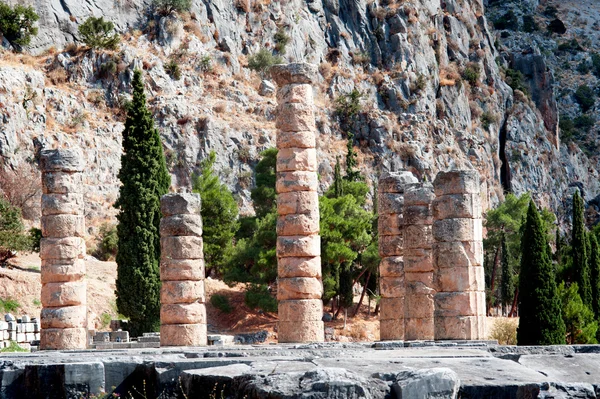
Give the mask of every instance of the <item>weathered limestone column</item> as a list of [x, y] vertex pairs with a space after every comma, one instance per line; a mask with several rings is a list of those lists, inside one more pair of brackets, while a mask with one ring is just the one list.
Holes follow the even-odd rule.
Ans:
[[458, 340], [484, 339], [485, 334], [485, 289], [483, 263], [482, 224], [482, 216], [480, 192], [480, 180], [478, 172], [474, 170], [439, 172], [434, 182], [436, 197], [433, 204], [434, 220], [433, 228], [434, 244], [434, 276], [437, 292], [435, 296], [435, 340], [451, 339]]
[[432, 183], [415, 183], [406, 185], [404, 195], [403, 229], [404, 243], [404, 264], [406, 292], [405, 297], [405, 340], [434, 340], [434, 295], [432, 246], [433, 242], [432, 231], [433, 216], [432, 209], [432, 202], [435, 197]]
[[278, 342], [320, 342], [324, 340], [321, 269], [319, 223], [318, 187], [314, 107], [312, 83], [318, 73], [316, 65], [301, 63], [299, 64], [275, 65], [271, 70], [272, 77], [278, 85], [277, 98], [278, 103], [276, 123], [277, 131], [277, 178], [276, 189], [278, 194], [277, 205], [278, 215], [277, 228], [278, 288], [277, 292], [279, 321], [278, 334]]
[[205, 280], [202, 231], [202, 219], [200, 215], [201, 201], [199, 194], [182, 193], [164, 195], [161, 199], [161, 211], [163, 216], [160, 223], [161, 247], [160, 278], [162, 282], [161, 291], [161, 307], [160, 316], [161, 320], [160, 339], [161, 346], [196, 346], [207, 345], [207, 324], [205, 301]]
[[406, 184], [416, 183], [417, 179], [410, 172], [384, 173], [380, 178], [378, 184], [378, 214], [379, 252], [381, 259], [379, 268], [380, 274], [380, 340], [403, 340], [405, 335], [404, 321], [405, 313], [405, 272], [403, 256], [404, 250], [402, 225], [403, 223], [404, 191]]
[[40, 243], [41, 271], [41, 280], [42, 284], [41, 297], [42, 302], [40, 348], [44, 350], [63, 349], [87, 349], [87, 319], [85, 269], [84, 257], [87, 252], [84, 239], [85, 229], [82, 172], [84, 168], [84, 162], [81, 153], [75, 150], [61, 149], [63, 150], [42, 150], [40, 156], [40, 166], [42, 173], [42, 185], [43, 193], [41, 201], [42, 216], [41, 220], [42, 238]]

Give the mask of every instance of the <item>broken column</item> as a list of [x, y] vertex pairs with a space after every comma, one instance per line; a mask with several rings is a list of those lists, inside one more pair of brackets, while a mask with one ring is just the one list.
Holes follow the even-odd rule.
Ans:
[[319, 342], [324, 340], [320, 246], [318, 187], [314, 107], [312, 82], [318, 75], [317, 66], [300, 62], [299, 64], [276, 65], [271, 68], [272, 77], [278, 85], [277, 98], [278, 103], [276, 123], [277, 131], [277, 209], [278, 213], [277, 230], [278, 287], [277, 291], [279, 320], [278, 333], [278, 342]]
[[41, 221], [42, 238], [40, 243], [41, 271], [41, 280], [42, 284], [41, 297], [42, 302], [40, 348], [45, 350], [58, 349], [85, 349], [87, 345], [87, 319], [85, 269], [84, 257], [87, 252], [84, 239], [85, 229], [82, 172], [84, 168], [84, 162], [81, 153], [75, 150], [63, 149], [61, 150], [43, 150], [40, 154], [40, 166], [42, 173], [42, 185], [43, 193], [41, 201], [42, 216]]
[[437, 291], [435, 298], [435, 340], [464, 340], [483, 339], [485, 335], [485, 291], [483, 261], [482, 228], [482, 216], [480, 192], [480, 180], [478, 172], [474, 170], [439, 172], [434, 182], [435, 198], [433, 205], [434, 219], [433, 229], [434, 243], [433, 247], [434, 265], [434, 281]]
[[378, 188], [378, 214], [379, 252], [381, 259], [379, 268], [380, 276], [380, 340], [403, 340], [405, 335], [404, 323], [405, 303], [405, 272], [403, 256], [404, 252], [403, 235], [402, 229], [405, 185], [418, 182], [411, 172], [392, 172], [383, 174], [379, 179]]
[[202, 219], [200, 215], [201, 201], [199, 194], [182, 193], [164, 195], [161, 199], [161, 211], [163, 216], [160, 223], [161, 247], [160, 278], [162, 282], [161, 291], [161, 305], [160, 316], [161, 320], [160, 337], [160, 346], [199, 346], [207, 344], [207, 332], [205, 299], [203, 242], [202, 237]]
[[432, 202], [435, 197], [432, 183], [414, 183], [406, 186], [404, 193], [403, 226], [404, 247], [405, 297], [405, 340], [434, 340], [434, 296], [432, 246], [433, 241], [432, 232], [433, 215], [432, 210]]

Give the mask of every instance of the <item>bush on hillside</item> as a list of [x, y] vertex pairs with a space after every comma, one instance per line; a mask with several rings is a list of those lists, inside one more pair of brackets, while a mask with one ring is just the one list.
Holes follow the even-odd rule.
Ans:
[[39, 17], [31, 6], [26, 7], [18, 4], [13, 7], [3, 2], [0, 2], [0, 33], [17, 51], [21, 51], [23, 46], [29, 45], [32, 36], [37, 35], [39, 29], [33, 25], [38, 21]]
[[94, 49], [102, 49], [115, 50], [118, 46], [120, 39], [119, 35], [114, 30], [114, 24], [109, 21], [104, 21], [103, 17], [96, 18], [92, 16], [87, 19], [83, 24], [79, 26], [78, 30], [84, 43], [88, 46]]
[[191, 7], [191, 0], [153, 0], [152, 7], [155, 13], [161, 16], [167, 16], [175, 12], [182, 12], [189, 11]]
[[273, 55], [272, 52], [265, 48], [261, 48], [258, 52], [248, 57], [248, 68], [257, 72], [264, 77], [272, 66], [283, 62], [283, 59], [281, 57]]

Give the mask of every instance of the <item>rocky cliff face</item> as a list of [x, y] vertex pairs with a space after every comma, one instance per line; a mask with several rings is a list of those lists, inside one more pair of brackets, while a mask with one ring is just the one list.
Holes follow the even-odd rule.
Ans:
[[[330, 185], [336, 155], [344, 155], [346, 131], [353, 130], [364, 171], [371, 186], [381, 171], [407, 169], [429, 180], [439, 171], [457, 167], [478, 169], [482, 176], [485, 209], [500, 201], [506, 189], [518, 193], [529, 191], [543, 204], [564, 215], [563, 198], [575, 183], [585, 187], [587, 200], [599, 194], [597, 166], [580, 149], [577, 141], [563, 142], [557, 136], [558, 116], [564, 105], [555, 82], [561, 82], [544, 52], [508, 46], [493, 29], [480, 0], [345, 1], [194, 0], [190, 15], [153, 18], [146, 1], [11, 0], [34, 5], [40, 15], [40, 33], [30, 48], [34, 56], [3, 53], [0, 61], [0, 156], [9, 169], [17, 170], [23, 162], [33, 162], [39, 148], [82, 146], [89, 166], [86, 172], [88, 225], [93, 226], [115, 213], [111, 206], [118, 194], [118, 174], [123, 113], [120, 108], [127, 96], [133, 69], [144, 69], [148, 99], [160, 130], [175, 186], [190, 186], [190, 176], [209, 151], [216, 150], [220, 176], [239, 196], [242, 212], [252, 212], [249, 193], [259, 152], [274, 145], [274, 95], [259, 75], [247, 68], [248, 57], [262, 48], [282, 47], [281, 33], [290, 38], [282, 57], [287, 61], [306, 61], [319, 65], [319, 83], [316, 88], [319, 168], [322, 190]], [[123, 36], [120, 51], [99, 53], [64, 46], [77, 40], [77, 26], [92, 14], [114, 21]], [[356, 88], [361, 93], [359, 113], [346, 119], [335, 112], [339, 100]], [[522, 70], [529, 96], [505, 84], [507, 68]], [[176, 81], [167, 73], [169, 61], [181, 67], [182, 78]]]

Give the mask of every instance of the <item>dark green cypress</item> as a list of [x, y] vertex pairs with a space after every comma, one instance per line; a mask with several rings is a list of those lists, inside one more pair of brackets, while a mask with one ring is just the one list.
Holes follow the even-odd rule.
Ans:
[[578, 189], [573, 196], [573, 215], [572, 238], [572, 246], [573, 268], [574, 276], [579, 288], [579, 293], [584, 304], [591, 308], [592, 306], [592, 291], [590, 281], [590, 271], [587, 257], [588, 253], [586, 233], [586, 229], [584, 221], [584, 207], [583, 200], [579, 194]]
[[121, 157], [121, 167], [118, 176], [122, 184], [119, 197], [114, 206], [119, 209], [117, 230], [119, 250], [116, 259], [117, 264], [116, 299], [118, 311], [130, 320], [129, 328], [132, 335], [137, 336], [144, 332], [157, 331], [160, 325], [160, 289], [159, 268], [160, 248], [159, 225], [161, 216], [160, 207], [160, 197], [168, 191], [170, 184], [170, 176], [167, 169], [159, 133], [154, 126], [152, 115], [147, 108], [141, 71], [135, 70], [133, 81], [133, 99], [129, 107], [123, 133], [123, 153]]
[[565, 344], [566, 330], [561, 314], [561, 304], [556, 285], [553, 267], [549, 257], [546, 233], [541, 218], [532, 200], [529, 207], [521, 241], [521, 248], [522, 252], [519, 282], [519, 305], [520, 319], [517, 334], [518, 345], [552, 345]]
[[501, 249], [501, 274], [502, 272], [501, 281], [501, 299], [502, 311], [504, 315], [505, 313], [506, 307], [512, 303], [514, 294], [514, 278], [513, 273], [512, 266], [508, 258], [508, 251], [506, 243], [506, 238], [504, 234], [502, 234]]
[[343, 185], [341, 173], [340, 157], [338, 155], [336, 158], [336, 163], [334, 173], [334, 189], [335, 197], [338, 198], [344, 195], [343, 192]]
[[347, 148], [346, 163], [346, 174], [345, 179], [352, 182], [362, 180], [360, 172], [357, 168], [358, 163], [357, 158], [357, 154], [353, 147], [354, 139], [354, 133], [348, 132]]
[[341, 266], [339, 278], [339, 283], [340, 305], [344, 308], [349, 308], [353, 303], [353, 285], [352, 266], [352, 262], [347, 262]]
[[592, 297], [592, 309], [594, 313], [596, 319], [600, 319], [600, 254], [598, 242], [597, 237], [592, 233], [589, 234], [590, 244], [591, 250], [589, 258], [590, 262], [591, 277]]

